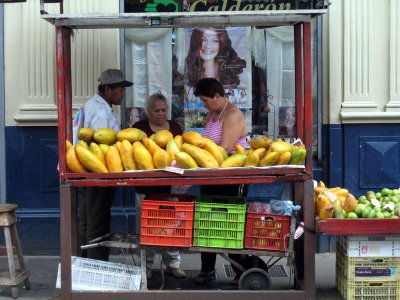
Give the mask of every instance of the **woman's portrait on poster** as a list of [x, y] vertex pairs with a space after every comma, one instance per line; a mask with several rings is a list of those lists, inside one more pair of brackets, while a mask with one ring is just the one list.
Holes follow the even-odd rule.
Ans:
[[246, 66], [246, 61], [240, 57], [235, 49], [233, 48], [232, 41], [225, 28], [209, 28], [194, 28], [191, 33], [188, 51], [185, 62], [185, 74], [187, 85], [194, 87], [199, 80], [203, 78], [215, 78], [221, 82], [224, 87], [229, 86], [238, 86], [240, 83], [240, 75]]
[[132, 126], [132, 125], [141, 120], [143, 120], [147, 118], [147, 116], [145, 108], [139, 107], [129, 107], [131, 108], [127, 108], [126, 128], [131, 128]]
[[279, 136], [283, 137], [294, 138], [296, 135], [296, 111], [295, 107], [280, 107], [279, 110]]

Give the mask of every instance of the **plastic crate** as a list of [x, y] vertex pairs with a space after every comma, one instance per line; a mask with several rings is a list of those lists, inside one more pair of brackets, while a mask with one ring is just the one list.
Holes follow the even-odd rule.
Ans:
[[400, 257], [400, 236], [396, 235], [378, 236], [371, 236], [365, 235], [361, 236], [337, 236], [337, 242], [338, 246], [342, 249], [346, 256], [353, 257]]
[[392, 257], [347, 257], [339, 245], [336, 252], [336, 270], [337, 274], [342, 274], [345, 279], [349, 281], [361, 280], [366, 281], [382, 280], [389, 281], [399, 281], [400, 279], [399, 269], [400, 265], [400, 258]]
[[341, 280], [341, 287], [338, 291], [345, 300], [396, 300], [400, 299], [399, 283], [391, 281], [352, 281]]
[[245, 238], [245, 248], [281, 251], [287, 251], [290, 228], [290, 216], [279, 215], [275, 214], [265, 214], [261, 213], [247, 212]]
[[[142, 268], [128, 265], [97, 260], [72, 256], [71, 259], [72, 286], [72, 290], [87, 291], [136, 291], [140, 289], [141, 279], [141, 269]], [[61, 288], [61, 264], [59, 264], [56, 284], [56, 288]]]
[[[194, 204], [191, 200], [195, 197], [187, 195], [158, 195], [154, 194], [146, 197], [142, 202], [141, 226], [140, 235], [140, 244], [143, 245], [163, 246], [184, 247], [191, 247], [192, 245]], [[180, 201], [171, 201], [168, 199], [175, 199]], [[155, 198], [155, 200], [149, 200], [149, 197]], [[190, 201], [188, 202], [179, 202], [181, 201]], [[158, 200], [163, 198], [163, 201]]]
[[225, 196], [203, 196], [196, 197], [195, 208], [195, 212], [193, 238], [193, 246], [204, 247], [242, 249], [243, 247], [245, 220], [246, 209], [245, 198], [241, 197]]

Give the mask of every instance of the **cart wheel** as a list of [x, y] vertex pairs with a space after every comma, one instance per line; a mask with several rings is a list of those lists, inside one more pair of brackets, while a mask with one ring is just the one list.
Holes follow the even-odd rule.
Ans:
[[270, 287], [270, 278], [267, 272], [261, 269], [257, 268], [253, 268], [246, 270], [241, 276], [239, 280], [239, 289], [242, 290], [268, 290]]

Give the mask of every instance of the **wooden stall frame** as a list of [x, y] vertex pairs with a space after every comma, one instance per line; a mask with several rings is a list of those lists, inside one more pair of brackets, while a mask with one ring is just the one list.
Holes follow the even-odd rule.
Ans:
[[[172, 14], [172, 19], [162, 22], [161, 27], [182, 27], [196, 24], [196, 26], [212, 22], [215, 26], [222, 25], [252, 26], [256, 25], [294, 25], [295, 69], [295, 76], [298, 136], [303, 140], [308, 154], [304, 168], [240, 169], [186, 171], [183, 175], [165, 172], [161, 170], [153, 171], [94, 174], [75, 174], [67, 172], [65, 160], [60, 159], [60, 203], [61, 277], [61, 296], [64, 300], [95, 298], [100, 300], [105, 299], [160, 299], [164, 300], [199, 299], [214, 299], [218, 297], [231, 300], [241, 300], [244, 296], [256, 299], [277, 299], [282, 300], [315, 299], [315, 234], [309, 231], [305, 232], [303, 237], [295, 242], [297, 267], [299, 271], [298, 284], [299, 288], [295, 290], [239, 291], [226, 290], [222, 291], [150, 291], [105, 293], [101, 292], [80, 292], [71, 290], [71, 256], [76, 254], [76, 188], [80, 186], [138, 186], [188, 184], [217, 184], [260, 183], [294, 182], [294, 202], [302, 206], [302, 219], [308, 229], [314, 230], [314, 215], [311, 148], [312, 112], [312, 92], [311, 31], [311, 16], [327, 12], [325, 10], [276, 12], [267, 11], [249, 12], [225, 12], [185, 15], [181, 13]], [[58, 136], [59, 158], [65, 157], [66, 148], [65, 139], [72, 139], [72, 94], [71, 71], [71, 33], [74, 28], [110, 28], [149, 27], [147, 20], [156, 17], [171, 17], [171, 14], [104, 14], [99, 16], [77, 15], [42, 15], [42, 18], [55, 25], [56, 35], [57, 98], [58, 112]]]

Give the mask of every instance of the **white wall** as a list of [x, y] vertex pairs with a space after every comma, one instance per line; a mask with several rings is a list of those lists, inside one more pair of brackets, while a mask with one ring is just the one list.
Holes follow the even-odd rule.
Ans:
[[[23, 3], [5, 5], [4, 37], [5, 57], [5, 96], [6, 126], [57, 126], [56, 88], [55, 69], [55, 27], [40, 18], [40, 0], [30, 0]], [[103, 30], [84, 30], [74, 31], [71, 47], [72, 56], [73, 102], [75, 108], [93, 95], [97, 89], [97, 79], [101, 71], [111, 67], [120, 68], [119, 47], [119, 29]], [[119, 0], [92, 0], [88, 1], [76, 0], [65, 0], [64, 5], [64, 13], [105, 12], [119, 12]], [[45, 10], [50, 13], [59, 13], [59, 4], [45, 4]]]
[[391, 123], [400, 121], [400, 2], [396, 0], [333, 0], [330, 5], [328, 14], [324, 16], [324, 123], [336, 124], [343, 123]]

